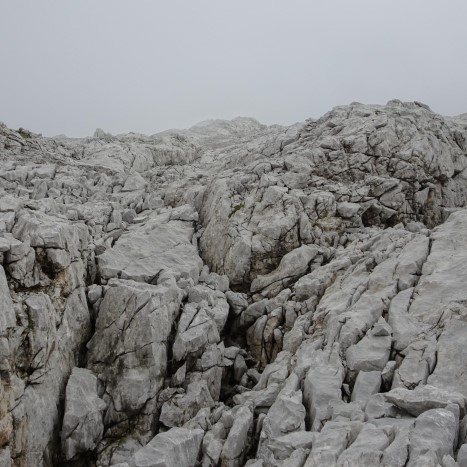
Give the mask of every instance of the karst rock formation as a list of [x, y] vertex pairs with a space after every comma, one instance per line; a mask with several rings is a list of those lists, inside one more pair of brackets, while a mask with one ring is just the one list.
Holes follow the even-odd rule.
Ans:
[[99, 129], [89, 138], [46, 137], [0, 125], [0, 467], [196, 467], [364, 467], [383, 466], [408, 467], [467, 466], [467, 115], [443, 118], [423, 103], [393, 100], [383, 106], [354, 103], [336, 108], [322, 117], [288, 127], [263, 125], [251, 118], [206, 121], [186, 130], [172, 130], [150, 136], [133, 133], [114, 136]]

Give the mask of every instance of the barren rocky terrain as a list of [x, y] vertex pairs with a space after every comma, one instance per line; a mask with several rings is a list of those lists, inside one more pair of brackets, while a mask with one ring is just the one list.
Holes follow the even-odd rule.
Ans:
[[115, 136], [99, 130], [90, 138], [46, 137], [0, 126], [0, 467], [151, 467], [319, 467], [438, 467], [467, 467], [467, 116], [441, 117], [423, 104], [393, 100], [382, 106], [355, 104], [335, 108], [322, 117], [289, 127], [266, 126], [247, 118], [203, 122], [187, 130], [172, 130], [150, 136], [132, 133]]

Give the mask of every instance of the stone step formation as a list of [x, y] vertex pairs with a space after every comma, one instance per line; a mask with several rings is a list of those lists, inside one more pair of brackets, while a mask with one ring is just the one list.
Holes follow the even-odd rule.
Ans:
[[155, 467], [262, 467], [467, 466], [467, 116], [442, 117], [422, 103], [391, 101], [384, 106], [355, 104], [335, 108], [321, 118], [287, 127], [263, 125], [249, 118], [206, 121], [187, 130], [171, 130], [150, 136], [132, 133], [114, 136], [98, 129], [92, 138], [45, 137], [0, 126], [0, 465], [20, 467], [84, 466]]

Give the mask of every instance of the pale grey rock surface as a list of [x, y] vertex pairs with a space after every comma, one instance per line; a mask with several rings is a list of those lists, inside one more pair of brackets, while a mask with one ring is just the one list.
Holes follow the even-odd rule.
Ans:
[[67, 460], [73, 459], [77, 454], [94, 450], [99, 442], [102, 438], [104, 428], [103, 419], [103, 413], [106, 407], [105, 402], [97, 396], [97, 378], [91, 371], [81, 368], [74, 368], [67, 383], [66, 393], [65, 408], [61, 435], [64, 453]]
[[194, 230], [190, 221], [172, 220], [173, 211], [164, 214], [151, 216], [141, 226], [137, 224], [129, 228], [127, 233], [125, 233], [115, 241], [114, 245], [98, 257], [99, 269], [103, 279], [117, 278], [129, 279], [141, 282], [152, 282], [162, 272], [171, 274], [177, 279], [181, 278], [185, 279], [190, 278], [197, 282], [202, 264], [196, 249], [192, 244]]
[[174, 428], [156, 436], [144, 447], [136, 452], [128, 462], [129, 467], [195, 467], [197, 459], [204, 433], [201, 429], [189, 430], [184, 428]]
[[90, 138], [47, 137], [0, 127], [0, 465], [18, 467], [211, 466], [419, 466], [448, 467], [466, 464], [467, 352], [467, 119], [438, 116], [423, 104], [393, 101], [384, 106], [355, 104], [335, 108], [321, 118], [288, 127], [266, 126], [247, 118], [203, 122], [187, 130], [172, 130], [149, 136], [132, 133], [115, 136], [98, 129]]
[[227, 437], [220, 456], [222, 465], [226, 467], [240, 467], [243, 463], [245, 455], [248, 450], [248, 446], [249, 434], [253, 426], [253, 414], [248, 406], [240, 406], [235, 414], [232, 426]]

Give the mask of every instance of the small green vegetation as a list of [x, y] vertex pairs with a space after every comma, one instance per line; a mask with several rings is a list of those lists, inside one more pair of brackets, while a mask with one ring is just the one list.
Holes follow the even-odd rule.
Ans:
[[26, 139], [26, 138], [30, 138], [32, 137], [31, 132], [23, 128], [19, 128], [18, 132], [22, 137]]
[[231, 218], [234, 214], [245, 206], [244, 203], [242, 203], [235, 205], [231, 205], [231, 208], [232, 210], [228, 217]]

